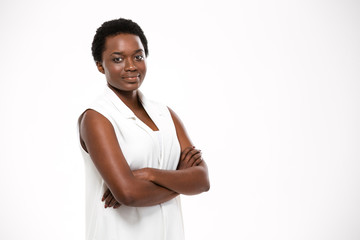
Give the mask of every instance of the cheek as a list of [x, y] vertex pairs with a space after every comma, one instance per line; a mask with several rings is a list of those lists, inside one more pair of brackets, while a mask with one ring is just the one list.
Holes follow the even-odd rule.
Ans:
[[113, 64], [108, 67], [108, 71], [107, 71], [109, 76], [113, 76], [118, 74], [122, 71], [123, 67], [122, 69], [121, 64]]
[[142, 72], [144, 75], [146, 73], [147, 69], [146, 63], [142, 63], [144, 64], [140, 64], [138, 67], [138, 70]]

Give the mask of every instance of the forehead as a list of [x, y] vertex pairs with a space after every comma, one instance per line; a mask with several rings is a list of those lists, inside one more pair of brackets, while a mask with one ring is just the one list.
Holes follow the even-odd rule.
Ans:
[[137, 35], [131, 34], [117, 34], [119, 35], [111, 36], [107, 37], [105, 43], [105, 51], [103, 52], [125, 52], [123, 53], [132, 52], [140, 49], [144, 50], [144, 48], [139, 37]]

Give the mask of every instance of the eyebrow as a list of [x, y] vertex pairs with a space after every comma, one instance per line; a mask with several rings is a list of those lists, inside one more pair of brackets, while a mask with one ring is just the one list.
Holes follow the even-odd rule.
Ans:
[[[123, 52], [115, 52], [111, 53], [111, 55], [122, 55], [125, 53]], [[136, 50], [132, 53], [134, 54], [140, 52], [144, 52], [144, 50], [143, 49], [140, 49]]]

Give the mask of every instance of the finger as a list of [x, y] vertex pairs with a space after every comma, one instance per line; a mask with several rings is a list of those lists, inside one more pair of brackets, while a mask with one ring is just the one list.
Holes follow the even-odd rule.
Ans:
[[117, 202], [114, 206], [113, 208], [115, 209], [121, 206], [121, 204]]
[[186, 168], [192, 167], [194, 162], [199, 156], [200, 155], [201, 157], [201, 152], [199, 150], [195, 149], [191, 151], [184, 160], [184, 165], [185, 163]]
[[187, 153], [183, 160], [183, 161], [187, 163], [192, 157], [194, 155], [199, 152], [200, 152], [200, 151], [194, 148], [195, 149], [193, 149]]
[[178, 164], [177, 169], [184, 169], [188, 168], [187, 164], [185, 163], [188, 163], [183, 160], [189, 155], [190, 151], [194, 149], [194, 148], [195, 147], [191, 146], [186, 148], [181, 152], [181, 154]]
[[196, 153], [192, 153], [188, 154], [187, 159], [184, 160], [184, 162], [185, 162], [187, 166], [191, 167], [198, 158], [201, 157], [201, 152], [194, 152]]
[[196, 163], [198, 159], [200, 159], [202, 155], [201, 152], [199, 152], [194, 155], [192, 157], [189, 161], [188, 164], [192, 166], [196, 166], [195, 162]]
[[109, 201], [108, 207], [113, 207], [117, 202], [117, 201], [113, 196], [110, 202]]
[[110, 194], [110, 196], [109, 194], [105, 200], [105, 207], [108, 207], [110, 203], [113, 198], [112, 194]]
[[181, 152], [180, 161], [183, 161], [188, 153], [194, 148], [192, 147], [188, 147], [186, 148]]
[[187, 155], [190, 151], [194, 149], [194, 146], [190, 146], [186, 148], [181, 152], [181, 158], [179, 159], [184, 160]]
[[194, 166], [198, 166], [200, 163], [201, 165], [201, 163], [203, 160], [203, 158], [201, 157], [197, 159], [193, 165]]
[[108, 188], [103, 195], [102, 200], [103, 201], [107, 198], [110, 193], [110, 191]]
[[197, 166], [196, 163], [201, 157], [201, 154], [197, 154], [195, 155], [191, 158], [187, 164], [189, 168], [190, 167]]
[[200, 150], [194, 149], [190, 151], [187, 155], [184, 160], [187, 164], [189, 161], [193, 156], [194, 155], [200, 152]]

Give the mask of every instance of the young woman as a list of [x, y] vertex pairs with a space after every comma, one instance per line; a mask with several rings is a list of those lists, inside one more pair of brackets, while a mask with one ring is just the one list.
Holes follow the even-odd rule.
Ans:
[[98, 70], [106, 76], [107, 86], [105, 92], [79, 116], [79, 126], [81, 149], [85, 160], [86, 178], [86, 239], [90, 240], [131, 239], [152, 239], [156, 240], [165, 239], [184, 239], [182, 217], [179, 194], [198, 194], [209, 190], [208, 170], [199, 150], [194, 148], [179, 118], [172, 110], [161, 104], [148, 100], [139, 90], [146, 74], [146, 59], [148, 55], [147, 39], [139, 26], [133, 21], [122, 18], [106, 22], [96, 31], [92, 46], [92, 53]]

